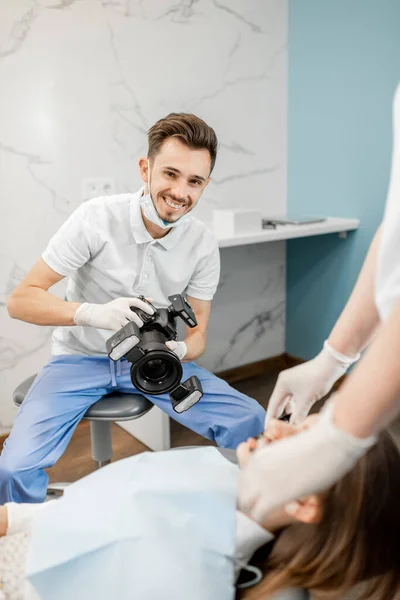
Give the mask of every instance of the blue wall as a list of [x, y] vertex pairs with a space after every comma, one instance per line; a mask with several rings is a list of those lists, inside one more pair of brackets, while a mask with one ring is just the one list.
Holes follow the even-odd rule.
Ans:
[[297, 213], [360, 218], [360, 229], [343, 241], [335, 234], [287, 242], [287, 353], [306, 359], [319, 351], [351, 292], [374, 232], [382, 217], [389, 179], [392, 138], [391, 119], [393, 94], [400, 77], [400, 0], [289, 0], [288, 163], [288, 210]]

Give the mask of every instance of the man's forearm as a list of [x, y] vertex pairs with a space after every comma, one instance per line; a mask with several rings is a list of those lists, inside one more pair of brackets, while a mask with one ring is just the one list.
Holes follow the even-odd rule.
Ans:
[[203, 354], [206, 344], [206, 335], [202, 331], [198, 331], [188, 335], [185, 340], [184, 339], [187, 348], [187, 352], [182, 362], [188, 362], [196, 359]]
[[17, 319], [38, 325], [51, 326], [69, 326], [74, 325], [74, 316], [76, 311], [80, 304], [75, 302], [67, 302], [59, 298], [40, 288], [32, 286], [27, 286], [21, 289], [19, 287], [10, 297], [7, 304], [9, 314], [12, 318]]
[[378, 432], [391, 422], [400, 410], [400, 370], [399, 366], [400, 348], [400, 298], [390, 316], [381, 327], [376, 337], [365, 355], [355, 369], [346, 380], [335, 397], [334, 420], [338, 427], [358, 437], [367, 437]]
[[375, 302], [375, 282], [378, 250], [380, 245], [381, 231], [381, 226], [377, 231], [371, 244], [368, 253], [354, 289], [343, 311], [333, 329], [328, 340], [330, 345], [337, 351], [349, 357], [355, 356], [367, 346], [376, 332], [380, 323], [379, 316]]

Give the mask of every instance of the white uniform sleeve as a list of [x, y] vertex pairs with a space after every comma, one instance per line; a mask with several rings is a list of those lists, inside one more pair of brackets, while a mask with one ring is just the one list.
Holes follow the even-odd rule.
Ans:
[[43, 260], [48, 264], [48, 266], [61, 275], [66, 276], [86, 263], [90, 258], [93, 251], [93, 241], [94, 235], [93, 230], [93, 226], [90, 222], [89, 214], [90, 205], [87, 201], [75, 210], [51, 239], [46, 249], [42, 255]]
[[18, 504], [13, 502], [11, 503], [6, 503], [8, 524], [6, 535], [12, 535], [21, 532], [30, 532], [32, 520], [36, 513], [46, 508], [51, 502], [31, 504]]
[[220, 274], [220, 260], [219, 249], [216, 241], [214, 246], [209, 254], [201, 259], [200, 260], [189, 282], [186, 293], [194, 298], [208, 301], [212, 300], [218, 285]]
[[388, 190], [381, 242], [378, 255], [377, 272], [375, 291], [375, 302], [382, 321], [387, 319], [395, 303], [400, 296], [400, 263], [399, 259], [400, 245], [400, 129], [400, 84], [394, 97], [393, 110], [393, 140], [392, 161], [390, 182]]

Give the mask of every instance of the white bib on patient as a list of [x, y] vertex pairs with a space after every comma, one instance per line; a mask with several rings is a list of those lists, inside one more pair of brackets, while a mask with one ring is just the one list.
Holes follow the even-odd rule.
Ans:
[[230, 463], [214, 448], [199, 448], [190, 450], [146, 453], [114, 463], [77, 482], [67, 489], [64, 497], [36, 516], [32, 528], [32, 546], [27, 575], [43, 600], [68, 600], [82, 598], [86, 600], [108, 600], [113, 597], [119, 600], [146, 599], [203, 600], [232, 600], [234, 596], [233, 569], [237, 467]]

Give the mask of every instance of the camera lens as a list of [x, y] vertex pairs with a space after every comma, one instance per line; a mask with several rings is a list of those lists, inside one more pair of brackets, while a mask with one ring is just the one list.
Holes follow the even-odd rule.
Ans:
[[143, 377], [151, 381], [158, 380], [162, 379], [166, 377], [170, 371], [170, 365], [167, 361], [160, 359], [151, 359], [142, 366], [141, 373]]
[[152, 350], [131, 366], [131, 379], [134, 386], [140, 391], [153, 395], [162, 394], [170, 391], [178, 385], [182, 376], [182, 366], [177, 356], [167, 350]]

